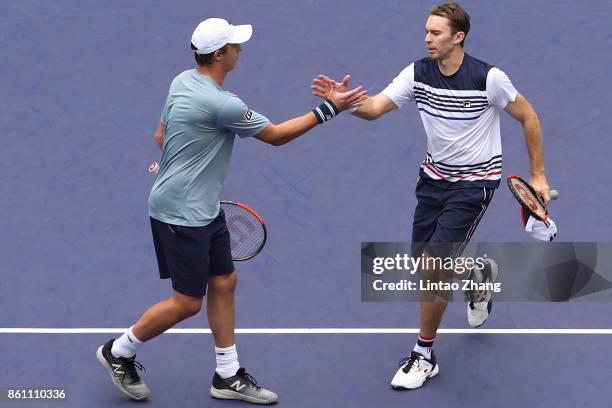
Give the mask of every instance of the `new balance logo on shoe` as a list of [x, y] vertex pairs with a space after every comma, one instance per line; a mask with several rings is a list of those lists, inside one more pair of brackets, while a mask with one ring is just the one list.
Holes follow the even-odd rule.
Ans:
[[145, 383], [138, 374], [136, 370], [144, 370], [144, 368], [139, 362], [135, 360], [135, 356], [128, 358], [114, 357], [111, 352], [114, 339], [112, 339], [97, 349], [96, 354], [97, 361], [110, 373], [114, 385], [126, 396], [135, 400], [143, 400], [149, 398], [150, 391]]
[[240, 384], [242, 383], [238, 380], [236, 381], [229, 386], [237, 389], [235, 390], [239, 392], [248, 385], [244, 384]]

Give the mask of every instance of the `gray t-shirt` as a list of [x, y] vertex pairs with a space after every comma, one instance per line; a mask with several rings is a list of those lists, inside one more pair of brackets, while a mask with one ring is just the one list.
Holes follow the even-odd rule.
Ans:
[[255, 135], [265, 128], [269, 122], [267, 118], [253, 111], [237, 96], [224, 90], [208, 77], [193, 69], [179, 74], [172, 82], [162, 115], [161, 120], [166, 126], [161, 160], [158, 173], [149, 197], [149, 213], [151, 217], [166, 223], [185, 226], [205, 226], [215, 219], [219, 212], [219, 194], [224, 182], [236, 134], [243, 138]]

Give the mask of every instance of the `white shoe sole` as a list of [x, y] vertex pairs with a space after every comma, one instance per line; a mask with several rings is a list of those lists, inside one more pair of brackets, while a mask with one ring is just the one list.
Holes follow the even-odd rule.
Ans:
[[437, 363], [436, 365], [432, 371], [419, 383], [412, 385], [408, 386], [400, 385], [395, 385], [391, 384], [392, 388], [400, 390], [410, 390], [419, 388], [423, 386], [426, 381], [435, 377], [439, 372], [439, 367]]
[[217, 389], [211, 386], [210, 393], [211, 396], [218, 399], [236, 400], [240, 400], [255, 404], [265, 405], [270, 404], [276, 403], [278, 401], [278, 397], [268, 400], [264, 400], [260, 399], [250, 396], [245, 395], [241, 393], [226, 389]]
[[120, 390], [122, 394], [134, 400], [138, 400], [138, 401], [147, 399], [151, 395], [141, 396], [135, 396], [126, 391], [121, 385], [118, 380], [114, 375], [112, 368], [105, 359], [102, 354], [102, 350], [103, 346], [101, 346], [97, 349], [96, 356], [99, 363], [108, 371], [110, 375], [114, 385]]

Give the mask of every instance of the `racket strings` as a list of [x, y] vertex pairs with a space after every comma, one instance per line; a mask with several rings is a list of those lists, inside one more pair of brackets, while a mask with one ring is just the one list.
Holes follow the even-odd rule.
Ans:
[[222, 203], [222, 207], [225, 213], [226, 222], [230, 235], [230, 243], [233, 259], [237, 260], [251, 257], [259, 251], [265, 240], [265, 231], [263, 226], [256, 216], [244, 209], [236, 205], [232, 204]]

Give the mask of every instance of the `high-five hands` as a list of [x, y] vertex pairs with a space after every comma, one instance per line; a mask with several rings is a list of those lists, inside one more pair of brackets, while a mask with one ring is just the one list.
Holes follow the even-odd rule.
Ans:
[[349, 83], [351, 76], [347, 74], [340, 83], [324, 75], [320, 75], [314, 79], [311, 88], [313, 95], [325, 99], [330, 99], [335, 103], [340, 111], [360, 107], [362, 103], [366, 101], [368, 97], [367, 92], [361, 85], [349, 91]]

